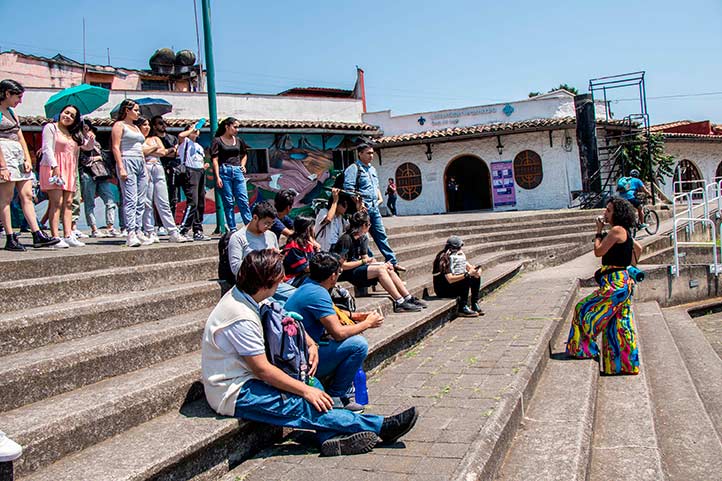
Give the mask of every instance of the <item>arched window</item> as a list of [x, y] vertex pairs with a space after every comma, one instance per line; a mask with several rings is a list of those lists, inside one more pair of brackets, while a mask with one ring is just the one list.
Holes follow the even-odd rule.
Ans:
[[540, 185], [543, 178], [543, 174], [541, 158], [536, 152], [529, 150], [525, 150], [516, 155], [513, 162], [514, 176], [517, 185], [525, 189], [533, 189]]
[[399, 166], [396, 171], [396, 182], [398, 195], [405, 200], [410, 201], [418, 197], [422, 190], [422, 184], [421, 171], [415, 164], [407, 162]]
[[678, 164], [675, 170], [673, 179], [674, 183], [674, 192], [688, 192], [694, 189], [706, 186], [702, 176], [697, 168], [691, 160], [683, 159]]
[[716, 170], [715, 177], [714, 181], [717, 182], [720, 180], [722, 180], [722, 162], [720, 162], [717, 167]]

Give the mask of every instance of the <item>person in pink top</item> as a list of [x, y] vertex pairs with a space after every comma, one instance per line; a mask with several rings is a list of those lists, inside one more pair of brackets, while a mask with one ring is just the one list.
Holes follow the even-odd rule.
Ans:
[[62, 109], [58, 121], [46, 124], [42, 133], [42, 159], [40, 165], [40, 189], [49, 196], [49, 220], [52, 237], [58, 238], [59, 223], [61, 210], [64, 237], [55, 247], [61, 248], [74, 247], [80, 247], [85, 245], [74, 236], [72, 229], [72, 204], [74, 194], [77, 188], [77, 178], [78, 160], [81, 146], [84, 142], [82, 133], [80, 111], [73, 105], [68, 105]]

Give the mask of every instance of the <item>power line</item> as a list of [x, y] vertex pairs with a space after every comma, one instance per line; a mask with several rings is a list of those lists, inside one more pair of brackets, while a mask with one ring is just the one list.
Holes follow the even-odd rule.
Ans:
[[[660, 100], [669, 99], [686, 98], [708, 96], [713, 96], [722, 95], [722, 92], [703, 92], [705, 93], [681, 94], [659, 96], [648, 96], [646, 100]], [[627, 98], [623, 99], [616, 99], [610, 102], [614, 103], [629, 101], [639, 101], [639, 98]]]

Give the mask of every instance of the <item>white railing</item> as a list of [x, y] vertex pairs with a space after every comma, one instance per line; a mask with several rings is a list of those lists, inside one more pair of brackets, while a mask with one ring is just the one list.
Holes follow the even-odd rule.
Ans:
[[[674, 264], [671, 268], [672, 273], [675, 277], [679, 277], [680, 270], [679, 265], [679, 245], [710, 246], [712, 248], [713, 262], [710, 266], [710, 272], [716, 275], [721, 274], [720, 265], [718, 261], [717, 246], [717, 239], [714, 221], [707, 218], [681, 217], [674, 219], [673, 239], [674, 257]], [[677, 231], [679, 227], [679, 223], [684, 221], [693, 224], [698, 222], [704, 224], [710, 224], [710, 229], [712, 241], [679, 241], [677, 237]]]

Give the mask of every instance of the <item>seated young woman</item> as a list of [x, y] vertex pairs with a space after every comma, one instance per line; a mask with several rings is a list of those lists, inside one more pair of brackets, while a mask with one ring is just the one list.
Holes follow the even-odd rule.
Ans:
[[392, 262], [376, 262], [373, 257], [368, 256], [368, 233], [370, 226], [369, 215], [364, 211], [360, 211], [351, 216], [349, 227], [334, 246], [333, 252], [341, 256], [343, 272], [339, 278], [340, 281], [348, 281], [356, 287], [368, 287], [378, 282], [394, 300], [394, 312], [417, 312], [426, 307], [425, 302], [411, 295], [395, 270]]
[[[443, 298], [457, 298], [457, 315], [463, 317], [476, 317], [484, 314], [478, 303], [481, 281], [481, 266], [473, 266], [467, 262], [466, 257], [461, 249], [464, 244], [461, 238], [457, 236], [452, 236], [447, 239], [445, 246], [437, 255], [433, 264], [433, 282], [436, 295]], [[471, 305], [466, 305], [471, 297]]]
[[316, 241], [314, 235], [314, 219], [306, 216], [297, 216], [293, 224], [294, 229], [283, 249], [284, 257], [284, 267], [286, 274], [285, 282], [295, 287], [300, 286], [308, 276], [310, 259], [320, 250], [320, 246]]

